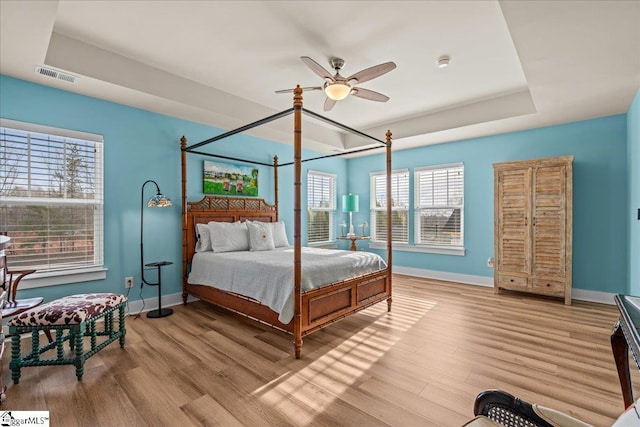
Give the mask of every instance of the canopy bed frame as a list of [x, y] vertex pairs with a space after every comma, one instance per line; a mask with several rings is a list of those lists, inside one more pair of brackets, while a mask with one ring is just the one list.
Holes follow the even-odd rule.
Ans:
[[[385, 141], [373, 137], [302, 108], [302, 89], [298, 86], [294, 89], [293, 108], [284, 111], [188, 147], [186, 137], [181, 137], [183, 260], [182, 264], [183, 300], [185, 304], [190, 295], [293, 335], [295, 357], [300, 358], [304, 337], [345, 317], [386, 299], [388, 312], [392, 304], [391, 197], [391, 131], [387, 132]], [[301, 228], [301, 164], [306, 161], [381, 148], [377, 146], [302, 160], [302, 116], [303, 112], [318, 119], [386, 147], [387, 267], [382, 270], [305, 291], [301, 290], [302, 265]], [[278, 220], [278, 167], [294, 165], [294, 267], [294, 315], [291, 322], [284, 324], [278, 320], [278, 313], [251, 298], [218, 289], [212, 286], [190, 284], [187, 280], [195, 250], [196, 240], [195, 225], [211, 221], [230, 222], [249, 220], [253, 221], [274, 222]], [[187, 153], [191, 153], [267, 166], [274, 168], [274, 205], [258, 198], [205, 196], [199, 201], [187, 202]], [[197, 151], [201, 147], [291, 114], [294, 114], [294, 162], [279, 165], [276, 155], [273, 165]]]

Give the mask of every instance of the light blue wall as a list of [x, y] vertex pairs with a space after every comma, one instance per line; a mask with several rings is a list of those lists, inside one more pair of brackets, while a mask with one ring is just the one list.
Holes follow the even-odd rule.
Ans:
[[640, 89], [636, 95], [627, 114], [628, 154], [629, 209], [630, 215], [628, 216], [629, 220], [629, 294], [640, 296], [640, 218], [638, 217], [640, 208]]
[[[465, 256], [441, 255], [394, 251], [393, 265], [469, 275], [492, 277], [493, 270], [487, 267], [487, 259], [493, 256], [493, 163], [534, 158], [569, 155], [575, 156], [573, 183], [574, 192], [573, 231], [573, 287], [582, 289], [609, 292], [625, 292], [627, 288], [628, 257], [627, 252], [627, 119], [625, 114], [530, 130], [393, 152], [393, 169], [409, 168], [413, 190], [413, 167], [458, 162], [464, 162], [465, 174]], [[349, 190], [361, 196], [361, 209], [354, 222], [368, 221], [368, 212], [362, 212], [362, 206], [369, 205], [369, 172], [383, 170], [382, 155], [349, 160]], [[413, 221], [411, 220], [410, 235], [413, 242]]]
[[[21, 297], [43, 295], [48, 300], [71, 294], [89, 292], [124, 292], [124, 276], [134, 276], [136, 285], [140, 283], [139, 258], [141, 184], [148, 179], [156, 180], [164, 194], [172, 199], [174, 206], [166, 209], [145, 209], [145, 262], [164, 260], [174, 261], [174, 266], [163, 268], [163, 294], [181, 293], [181, 219], [180, 212], [181, 182], [179, 139], [183, 134], [189, 139], [188, 144], [196, 143], [221, 133], [219, 129], [118, 104], [47, 87], [0, 75], [0, 116], [8, 119], [104, 135], [104, 168], [105, 266], [109, 269], [105, 280], [41, 288], [21, 291]], [[274, 155], [278, 155], [281, 164], [293, 159], [292, 146], [245, 136], [238, 137], [208, 146], [218, 154], [271, 163]], [[292, 167], [281, 167], [280, 172], [280, 217], [286, 222], [290, 241], [293, 241]], [[346, 192], [346, 159], [332, 158], [303, 164], [303, 178], [308, 167], [338, 174], [338, 195]], [[189, 200], [199, 200], [202, 196], [202, 157], [190, 155], [188, 164]], [[273, 203], [273, 170], [268, 167], [259, 167], [259, 196]], [[157, 296], [157, 288], [144, 287], [143, 294], [145, 298]], [[302, 235], [306, 237], [306, 213], [303, 209]], [[147, 185], [145, 194], [146, 199], [153, 195], [153, 186]], [[137, 286], [130, 296], [131, 301], [139, 299]], [[305, 159], [318, 153], [304, 152]], [[306, 199], [306, 189], [303, 185], [302, 198]], [[282, 120], [293, 120], [291, 116]]]
[[[402, 252], [394, 252], [394, 265], [480, 276], [491, 277], [493, 272], [486, 265], [487, 258], [493, 256], [493, 178], [492, 163], [549, 156], [574, 155], [574, 287], [591, 290], [629, 293], [629, 283], [635, 283], [632, 293], [640, 294], [638, 265], [638, 220], [629, 223], [628, 211], [636, 218], [636, 209], [640, 206], [638, 168], [640, 164], [639, 143], [640, 102], [637, 95], [628, 115], [620, 115], [531, 130], [394, 152], [393, 167], [412, 169], [417, 166], [463, 161], [465, 165], [465, 245], [467, 252], [465, 257]], [[181, 224], [180, 219], [180, 170], [179, 137], [185, 134], [191, 144], [218, 134], [220, 130], [207, 126], [23, 81], [0, 75], [0, 116], [10, 119], [104, 135], [105, 142], [105, 264], [109, 270], [106, 280], [22, 291], [24, 297], [42, 293], [48, 300], [73, 293], [105, 291], [123, 292], [123, 277], [132, 275], [139, 284], [139, 248], [140, 186], [147, 178], [156, 180], [164, 193], [175, 201], [174, 208], [145, 211], [145, 261], [167, 259], [176, 263], [163, 271], [163, 294], [180, 293]], [[384, 155], [347, 160], [335, 158], [303, 164], [303, 178], [309, 168], [338, 174], [337, 196], [350, 192], [360, 195], [360, 212], [354, 215], [354, 225], [368, 220], [369, 172], [385, 170]], [[281, 163], [292, 160], [291, 146], [245, 136], [213, 145], [217, 153], [271, 163], [273, 155], [279, 155]], [[292, 241], [292, 167], [280, 170], [280, 215], [287, 222], [289, 237]], [[202, 157], [189, 156], [190, 201], [201, 198]], [[273, 201], [272, 168], [260, 167], [260, 196]], [[144, 298], [156, 296], [156, 290], [146, 287], [143, 292]], [[303, 209], [303, 237], [306, 230], [306, 215]], [[339, 212], [336, 220], [347, 219], [346, 215]], [[132, 300], [139, 299], [136, 291], [130, 295]]]

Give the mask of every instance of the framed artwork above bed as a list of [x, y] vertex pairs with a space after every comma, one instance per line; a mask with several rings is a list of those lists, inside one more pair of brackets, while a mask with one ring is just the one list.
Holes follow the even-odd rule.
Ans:
[[259, 170], [255, 167], [219, 162], [204, 160], [203, 169], [203, 193], [207, 194], [256, 197], [258, 196], [258, 176]]

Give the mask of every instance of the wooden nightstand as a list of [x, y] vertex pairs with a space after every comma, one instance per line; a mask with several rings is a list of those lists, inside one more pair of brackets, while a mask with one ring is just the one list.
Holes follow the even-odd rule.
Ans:
[[339, 236], [338, 239], [341, 240], [350, 240], [351, 242], [350, 250], [353, 251], [357, 251], [356, 241], [361, 240], [369, 240], [371, 236]]

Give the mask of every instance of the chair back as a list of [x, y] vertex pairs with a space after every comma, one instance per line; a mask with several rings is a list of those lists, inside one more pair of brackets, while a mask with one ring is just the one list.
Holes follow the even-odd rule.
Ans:
[[[18, 287], [21, 280], [26, 276], [35, 272], [35, 269], [23, 270], [9, 270], [8, 265], [5, 248], [11, 244], [6, 242], [0, 249], [0, 285], [7, 293], [6, 300], [15, 303]], [[7, 236], [6, 232], [0, 230], [0, 236]]]
[[501, 390], [487, 390], [480, 393], [476, 398], [474, 405], [474, 414], [484, 416], [503, 426], [524, 427], [555, 427], [547, 422], [534, 412], [532, 405], [512, 395]]
[[6, 290], [7, 273], [6, 268], [6, 258], [4, 250], [0, 250], [0, 286], [4, 289]]
[[2, 311], [1, 309], [4, 308], [6, 302], [6, 298], [7, 292], [3, 290], [2, 291], [0, 294], [0, 323], [1, 325], [2, 319]]

